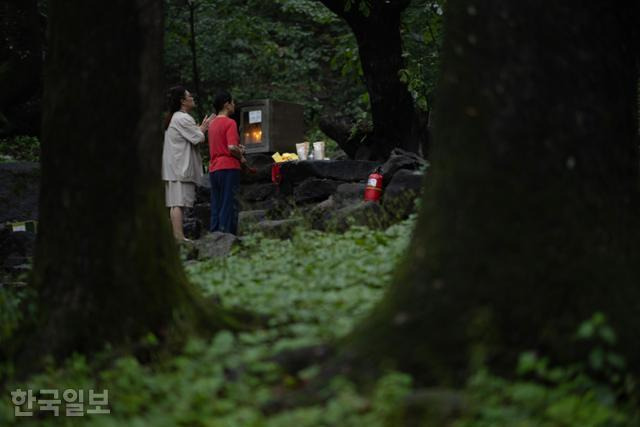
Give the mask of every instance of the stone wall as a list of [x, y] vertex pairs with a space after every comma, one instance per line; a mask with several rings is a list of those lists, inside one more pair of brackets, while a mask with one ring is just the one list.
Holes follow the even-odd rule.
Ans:
[[38, 216], [38, 204], [40, 181], [40, 171], [39, 164], [28, 162], [13, 162], [9, 163], [0, 163], [0, 223], [5, 223], [11, 221], [37, 220]]
[[14, 273], [28, 270], [29, 259], [33, 253], [35, 242], [35, 235], [32, 231], [14, 232], [9, 223], [13, 222], [34, 220], [38, 220], [38, 203], [40, 183], [40, 169], [38, 163], [22, 162], [13, 162], [9, 163], [0, 163], [0, 285], [2, 285], [4, 273]]
[[[354, 223], [371, 227], [384, 227], [409, 216], [415, 207], [414, 203], [420, 192], [426, 162], [414, 154], [396, 150], [385, 164], [367, 161], [345, 160], [297, 161], [280, 164], [281, 182], [275, 185], [271, 180], [272, 161], [267, 156], [259, 156], [248, 159], [257, 170], [256, 174], [250, 175], [243, 174], [238, 195], [240, 210], [239, 223], [240, 234], [256, 230], [271, 236], [286, 237], [295, 226], [305, 225], [321, 230], [343, 231]], [[209, 228], [209, 189], [207, 180], [199, 189], [197, 205], [188, 214], [186, 233], [194, 238], [198, 238], [198, 232]], [[380, 203], [363, 202], [367, 178], [377, 167], [381, 167], [384, 178], [384, 192]]]
[[[243, 174], [238, 199], [240, 209], [239, 226], [241, 235], [251, 231], [260, 231], [269, 236], [287, 237], [295, 227], [306, 226], [321, 230], [342, 231], [354, 224], [365, 225], [371, 227], [385, 227], [410, 215], [415, 210], [414, 201], [420, 194], [426, 162], [415, 155], [397, 150], [385, 164], [366, 161], [347, 160], [305, 161], [288, 162], [281, 164], [282, 181], [276, 185], [271, 180], [272, 159], [268, 156], [262, 155], [253, 156], [250, 160], [257, 172], [251, 175]], [[0, 254], [5, 269], [24, 264], [32, 251], [35, 238], [34, 233], [11, 233], [6, 224], [13, 221], [37, 220], [40, 172], [38, 163], [0, 163], [0, 243], [3, 249]], [[197, 239], [206, 234], [209, 227], [210, 209], [209, 205], [210, 191], [207, 175], [198, 188], [196, 205], [187, 211], [185, 222], [185, 232], [189, 237]], [[363, 201], [366, 181], [370, 173], [380, 166], [384, 177], [384, 190], [381, 201], [377, 203]]]

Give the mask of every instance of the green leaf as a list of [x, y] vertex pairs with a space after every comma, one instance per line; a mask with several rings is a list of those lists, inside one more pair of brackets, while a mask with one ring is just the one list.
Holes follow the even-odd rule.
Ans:
[[578, 339], [587, 340], [587, 339], [591, 339], [594, 335], [594, 331], [595, 329], [594, 324], [590, 321], [584, 321], [579, 327], [578, 331], [576, 335]]
[[615, 333], [614, 331], [610, 326], [604, 325], [599, 330], [599, 335], [605, 343], [612, 345], [616, 343], [617, 338]]
[[607, 352], [606, 358], [607, 362], [613, 367], [617, 369], [624, 369], [625, 365], [626, 365], [625, 361], [623, 357], [617, 354], [609, 352], [608, 354]]
[[603, 369], [605, 358], [604, 352], [601, 347], [597, 347], [590, 352], [589, 357], [589, 363], [592, 369], [599, 371]]
[[524, 352], [520, 355], [517, 366], [517, 374], [522, 376], [530, 373], [535, 371], [537, 367], [538, 363], [538, 358], [535, 352], [530, 351], [528, 352]]

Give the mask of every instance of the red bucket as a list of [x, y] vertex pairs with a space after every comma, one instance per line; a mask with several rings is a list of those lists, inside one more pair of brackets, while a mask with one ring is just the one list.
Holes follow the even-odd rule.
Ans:
[[282, 177], [279, 163], [275, 163], [272, 165], [271, 172], [272, 182], [276, 184], [280, 184]]

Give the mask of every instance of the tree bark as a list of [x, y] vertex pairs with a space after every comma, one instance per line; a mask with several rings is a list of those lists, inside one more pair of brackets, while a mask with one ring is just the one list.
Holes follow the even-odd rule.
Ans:
[[162, 81], [163, 1], [117, 0], [106, 3], [53, 0], [50, 4], [50, 52], [46, 66], [42, 153], [42, 178], [39, 227], [32, 282], [38, 293], [37, 313], [25, 346], [28, 360], [49, 353], [60, 359], [75, 351], [87, 353], [101, 348], [106, 343], [125, 346], [150, 331], [166, 339], [179, 338], [184, 332], [200, 326], [214, 328], [228, 323], [223, 312], [210, 313], [186, 279], [169, 228], [160, 177], [162, 137], [161, 129]]
[[638, 6], [621, 6], [611, 3], [550, 2], [493, 0], [478, 6], [455, 0], [448, 2], [442, 72], [435, 109], [433, 155], [418, 222], [408, 255], [396, 273], [394, 285], [370, 318], [342, 343], [343, 356], [369, 362], [367, 366], [389, 366], [407, 370], [426, 383], [459, 384], [482, 363], [502, 373], [511, 372], [518, 355], [525, 350], [536, 350], [560, 363], [586, 357], [573, 338], [580, 323], [599, 310], [605, 314], [618, 335], [617, 351], [626, 358], [628, 370], [638, 373], [640, 365], [640, 252], [638, 122]]
[[319, 126], [320, 130], [329, 137], [334, 140], [350, 159], [355, 159], [358, 153], [358, 149], [362, 147], [362, 142], [367, 138], [371, 131], [363, 126], [359, 126], [357, 130], [353, 133], [353, 128], [354, 124], [349, 119], [341, 117], [339, 118], [326, 116], [320, 119]]
[[387, 158], [392, 149], [398, 147], [417, 153], [421, 143], [420, 138], [425, 134], [420, 128], [421, 123], [411, 95], [406, 84], [400, 81], [399, 71], [405, 67], [402, 55], [402, 44], [400, 32], [401, 14], [409, 4], [410, 0], [397, 0], [368, 2], [369, 11], [367, 15], [359, 9], [361, 1], [355, 1], [347, 10], [345, 0], [321, 0], [323, 4], [347, 22], [356, 37], [366, 86], [369, 94], [373, 126], [373, 131], [370, 137], [369, 143], [378, 158]]

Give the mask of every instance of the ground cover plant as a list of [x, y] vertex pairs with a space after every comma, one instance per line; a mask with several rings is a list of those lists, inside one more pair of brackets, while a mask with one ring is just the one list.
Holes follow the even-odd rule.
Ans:
[[[44, 416], [15, 420], [10, 399], [0, 400], [0, 425], [18, 425], [165, 426], [394, 426], [417, 420], [427, 425], [484, 426], [500, 425], [545, 426], [627, 426], [638, 422], [633, 408], [617, 404], [619, 395], [633, 393], [634, 385], [625, 372], [624, 362], [611, 349], [616, 337], [600, 314], [584, 323], [578, 338], [595, 342], [583, 366], [555, 367], [545, 357], [531, 353], [523, 354], [515, 379], [499, 378], [480, 366], [463, 391], [428, 391], [419, 411], [411, 412], [409, 402], [426, 393], [414, 385], [409, 375], [389, 371], [372, 386], [361, 388], [343, 376], [334, 377], [307, 405], [276, 409], [280, 401], [303, 391], [321, 368], [313, 364], [296, 374], [286, 373], [273, 359], [284, 351], [326, 344], [345, 335], [382, 297], [398, 260], [406, 248], [414, 223], [414, 218], [384, 230], [354, 227], [342, 235], [300, 229], [288, 240], [275, 240], [252, 234], [228, 257], [199, 262], [186, 262], [187, 275], [204, 293], [226, 306], [248, 309], [268, 319], [266, 328], [235, 334], [224, 330], [209, 339], [190, 339], [181, 354], [151, 358], [127, 355], [115, 358], [108, 348], [90, 361], [76, 354], [64, 364], [22, 382], [10, 382], [4, 395], [16, 389], [108, 389], [111, 415], [86, 415], [79, 418]], [[140, 345], [151, 355], [159, 344], [151, 334]], [[453, 395], [459, 403], [453, 410], [440, 396]], [[6, 305], [13, 303], [7, 290], [2, 294]], [[607, 374], [593, 379], [593, 373]]]
[[[144, 363], [131, 356], [122, 357], [97, 370], [82, 356], [72, 357], [63, 368], [50, 370], [29, 380], [22, 388], [41, 389], [61, 387], [72, 389], [109, 389], [112, 414], [108, 416], [86, 416], [75, 421], [70, 418], [23, 419], [38, 425], [69, 423], [73, 425], [155, 425], [277, 425], [316, 425], [320, 422], [334, 424], [348, 415], [357, 424], [364, 415], [383, 420], [382, 412], [392, 409], [391, 402], [407, 393], [410, 378], [400, 374], [392, 374], [380, 380], [379, 405], [373, 405], [346, 380], [338, 380], [331, 384], [331, 410], [318, 406], [266, 417], [259, 410], [283, 393], [300, 388], [317, 368], [311, 367], [294, 377], [285, 375], [270, 358], [284, 350], [325, 343], [348, 332], [356, 321], [366, 314], [381, 297], [398, 258], [406, 248], [413, 224], [412, 219], [383, 231], [354, 228], [342, 235], [300, 229], [287, 241], [266, 239], [256, 234], [247, 238], [240, 249], [227, 258], [186, 265], [188, 276], [208, 295], [216, 295], [225, 306], [247, 308], [269, 318], [269, 328], [235, 335], [227, 331], [220, 332], [209, 340], [191, 339], [179, 356]], [[0, 425], [15, 423], [10, 400], [4, 399], [0, 405]], [[150, 335], [142, 344], [152, 349], [158, 342]], [[12, 384], [8, 389], [15, 390], [20, 385]]]

